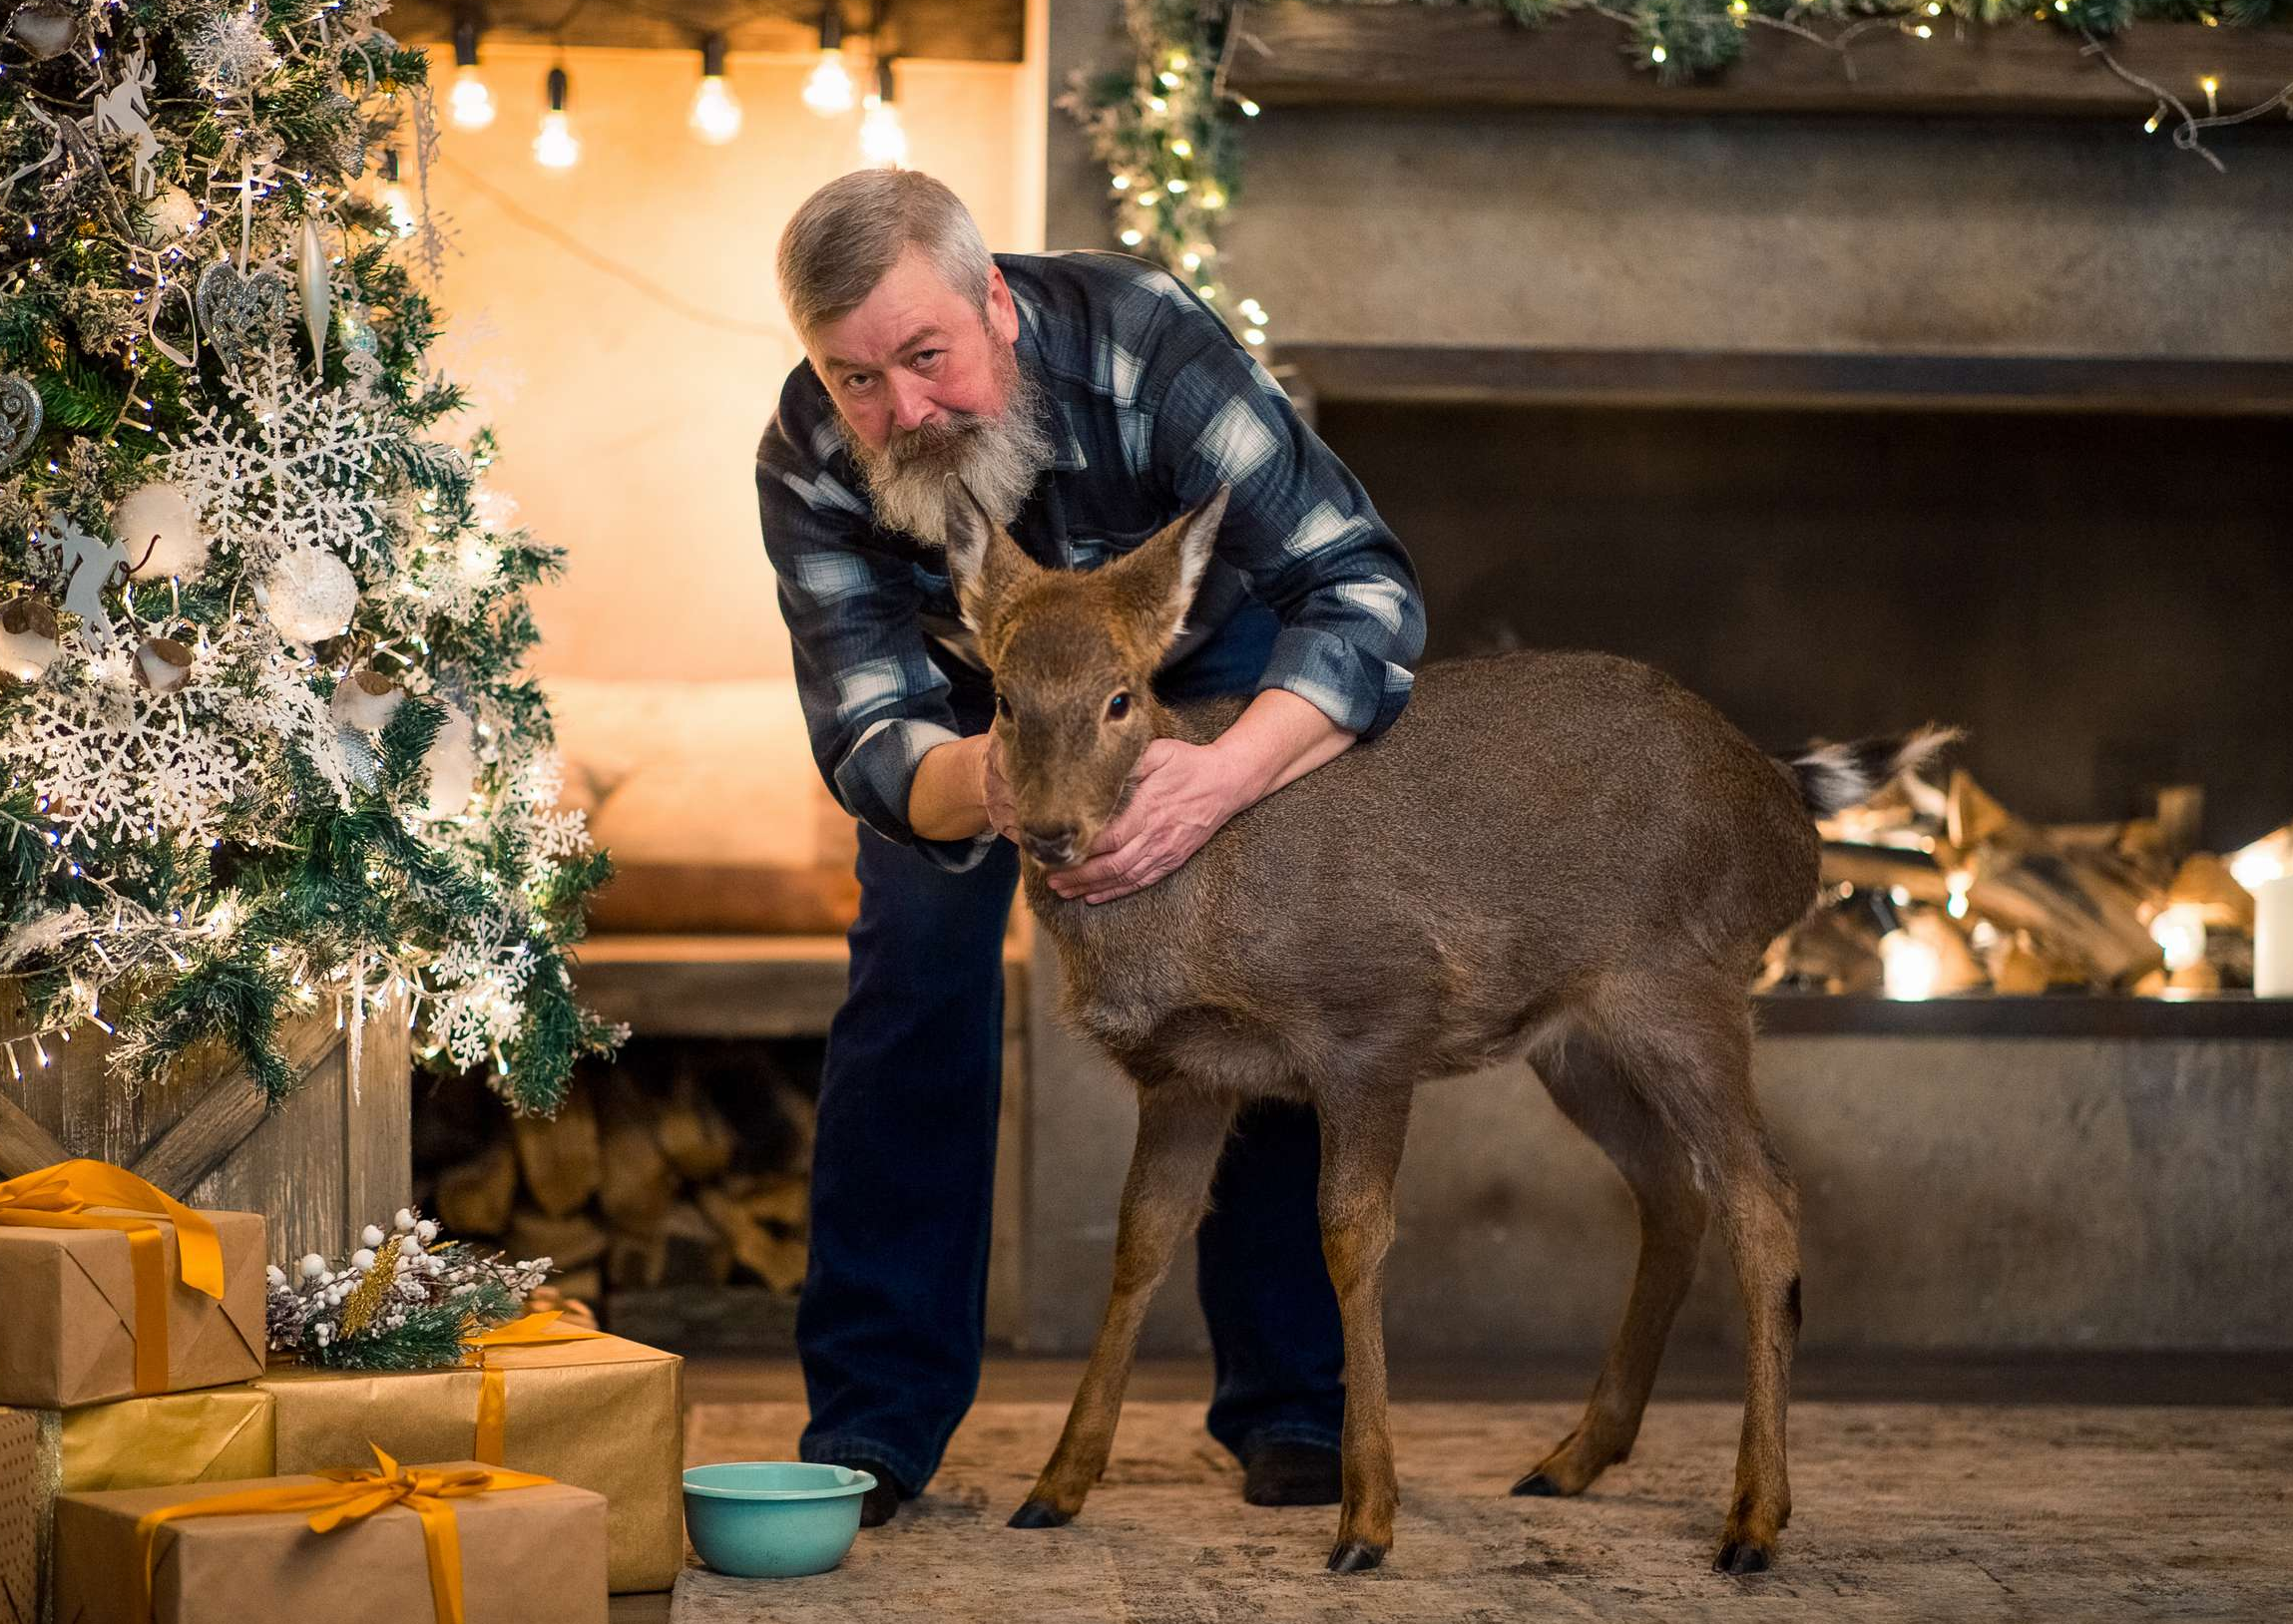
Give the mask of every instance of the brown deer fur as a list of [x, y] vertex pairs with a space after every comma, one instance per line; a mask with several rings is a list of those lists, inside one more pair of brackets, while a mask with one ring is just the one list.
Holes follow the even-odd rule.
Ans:
[[[1234, 1111], [1255, 1095], [1311, 1101], [1321, 1122], [1320, 1222], [1344, 1331], [1343, 1499], [1331, 1568], [1374, 1567], [1390, 1546], [1397, 1491], [1387, 1424], [1381, 1302], [1396, 1175], [1416, 1084], [1526, 1054], [1563, 1111], [1612, 1157], [1636, 1197], [1642, 1248], [1624, 1319], [1580, 1425], [1522, 1476], [1516, 1493], [1576, 1494], [1628, 1452], [1709, 1219], [1717, 1217], [1733, 1258], [1747, 1317], [1747, 1398], [1734, 1485], [1714, 1565], [1736, 1573], [1766, 1568], [1790, 1510], [1784, 1417], [1799, 1316], [1797, 1197], [1752, 1099], [1748, 987], [1768, 942], [1801, 918], [1818, 889], [1818, 841], [1810, 816], [1878, 787], [1842, 746], [1791, 765], [1763, 754], [1704, 702], [1649, 666], [1593, 652], [1526, 652], [1428, 665], [1395, 725], [1233, 818], [1179, 871], [1140, 893], [1095, 907], [1057, 897], [1034, 854], [1024, 862], [1027, 899], [1063, 962], [1066, 1011], [1138, 1083], [1140, 1132], [1122, 1203], [1112, 1296], [1062, 1438], [1014, 1526], [1053, 1526], [1074, 1516], [1105, 1466], [1146, 1302], [1200, 1216]], [[950, 569], [1002, 700], [997, 726], [1025, 847], [1087, 854], [1152, 737], [1212, 740], [1243, 708], [1240, 700], [1167, 709], [1152, 700], [1149, 678], [1178, 628], [1224, 508], [1224, 492], [1131, 555], [1088, 575], [1040, 569], [951, 480]], [[1903, 766], [1940, 742], [1926, 733], [1867, 759]], [[1108, 716], [1116, 692], [1133, 695], [1127, 716]]]

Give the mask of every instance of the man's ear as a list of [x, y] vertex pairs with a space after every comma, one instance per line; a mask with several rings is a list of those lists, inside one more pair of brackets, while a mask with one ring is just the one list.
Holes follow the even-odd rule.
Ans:
[[946, 518], [946, 554], [950, 576], [962, 615], [976, 635], [984, 635], [985, 623], [1001, 599], [1040, 569], [987, 514], [957, 474], [945, 478]]
[[1104, 568], [1100, 576], [1116, 594], [1118, 612], [1156, 652], [1165, 651], [1178, 637], [1213, 548], [1231, 488], [1222, 484], [1207, 500], [1129, 555]]

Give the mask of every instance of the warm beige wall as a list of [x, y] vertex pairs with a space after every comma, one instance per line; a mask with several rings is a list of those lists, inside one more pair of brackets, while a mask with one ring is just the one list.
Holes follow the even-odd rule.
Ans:
[[[779, 228], [808, 192], [857, 163], [857, 114], [832, 122], [811, 115], [797, 99], [808, 62], [786, 57], [732, 57], [727, 78], [747, 113], [741, 137], [720, 149], [700, 145], [685, 128], [698, 53], [571, 51], [569, 108], [584, 157], [572, 172], [544, 171], [530, 156], [552, 53], [489, 46], [484, 65], [500, 114], [486, 132], [445, 129], [432, 196], [460, 229], [440, 292], [448, 327], [435, 359], [474, 390], [503, 443], [493, 485], [519, 503], [518, 519], [570, 554], [565, 579], [533, 596], [543, 639], [530, 664], [542, 676], [710, 679], [786, 674], [790, 659], [755, 519], [752, 450], [798, 350], [782, 319], [770, 265]], [[970, 203], [993, 248], [1040, 246], [1040, 183], [1027, 180], [1031, 69], [1009, 65], [909, 63], [899, 69], [898, 94], [915, 164], [949, 183]], [[514, 216], [472, 174], [542, 221], [741, 331], [727, 331], [668, 307]]]

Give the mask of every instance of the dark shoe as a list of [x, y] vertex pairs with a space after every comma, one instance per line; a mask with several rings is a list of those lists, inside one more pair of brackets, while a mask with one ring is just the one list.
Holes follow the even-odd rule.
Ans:
[[879, 1462], [862, 1458], [855, 1458], [841, 1462], [855, 1470], [867, 1472], [875, 1478], [875, 1485], [864, 1493], [861, 1506], [860, 1524], [863, 1528], [881, 1526], [892, 1519], [905, 1495], [888, 1469]]
[[1249, 1504], [1265, 1506], [1337, 1504], [1342, 1500], [1342, 1465], [1339, 1450], [1322, 1445], [1279, 1439], [1262, 1443], [1249, 1454], [1245, 1467], [1244, 1498]]

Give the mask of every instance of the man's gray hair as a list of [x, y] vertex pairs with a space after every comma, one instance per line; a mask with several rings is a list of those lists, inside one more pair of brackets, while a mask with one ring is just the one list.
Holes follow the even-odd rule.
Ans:
[[952, 189], [914, 170], [877, 168], [856, 171], [818, 189], [799, 208], [782, 233], [777, 250], [777, 274], [782, 301], [800, 339], [808, 343], [815, 332], [856, 309], [911, 245], [926, 253], [945, 284], [964, 296], [985, 319], [992, 259], [974, 217]]

